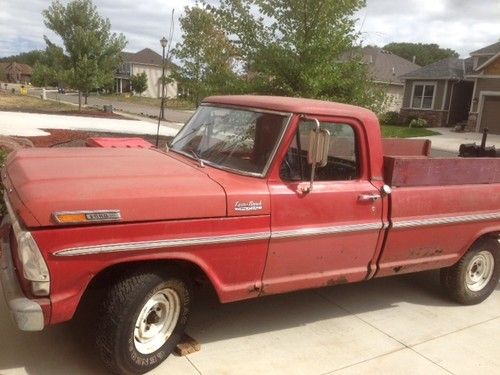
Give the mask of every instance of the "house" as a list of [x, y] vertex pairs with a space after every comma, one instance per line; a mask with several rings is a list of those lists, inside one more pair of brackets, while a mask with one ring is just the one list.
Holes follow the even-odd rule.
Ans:
[[367, 65], [368, 71], [372, 81], [385, 93], [386, 99], [383, 111], [399, 111], [402, 105], [404, 90], [404, 82], [400, 76], [420, 68], [420, 66], [399, 56], [395, 55], [390, 52], [374, 46], [368, 46], [348, 54], [351, 58], [355, 56], [360, 57], [362, 62]]
[[[148, 88], [142, 95], [147, 97], [160, 98], [161, 96], [162, 56], [148, 48], [146, 48], [136, 53], [122, 52], [122, 63], [115, 74], [115, 93], [121, 93], [130, 92], [134, 89], [131, 86], [130, 79], [132, 75], [136, 75], [145, 72], [148, 78], [147, 84]], [[165, 90], [165, 97], [169, 98], [173, 98], [177, 97], [177, 83], [173, 82], [166, 85]], [[171, 68], [165, 68], [165, 77], [171, 76]]]
[[400, 112], [403, 118], [417, 117], [426, 119], [429, 125], [439, 127], [463, 124], [470, 131], [481, 131], [486, 127], [494, 134], [500, 134], [500, 41], [491, 45], [470, 53], [470, 57], [464, 59], [456, 58], [448, 58], [426, 66], [401, 76], [405, 83], [403, 106]]
[[7, 62], [3, 63], [0, 63], [0, 68], [5, 74], [7, 82], [16, 83], [27, 83], [31, 81], [33, 70], [29, 65], [21, 63], [13, 62]]

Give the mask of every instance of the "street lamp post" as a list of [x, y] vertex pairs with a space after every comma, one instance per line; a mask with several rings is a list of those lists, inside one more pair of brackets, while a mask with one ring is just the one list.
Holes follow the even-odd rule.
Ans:
[[160, 41], [160, 43], [162, 47], [162, 83], [161, 112], [161, 119], [164, 120], [164, 106], [165, 86], [165, 49], [167, 45], [168, 41], [164, 36]]
[[161, 89], [162, 87], [161, 96], [161, 104], [160, 115], [158, 121], [157, 133], [156, 142], [156, 147], [158, 147], [159, 143], [159, 139], [160, 121], [165, 119], [164, 114], [164, 110], [165, 88], [165, 49], [168, 43], [168, 41], [164, 36], [160, 41], [160, 43], [162, 47], [162, 64]]

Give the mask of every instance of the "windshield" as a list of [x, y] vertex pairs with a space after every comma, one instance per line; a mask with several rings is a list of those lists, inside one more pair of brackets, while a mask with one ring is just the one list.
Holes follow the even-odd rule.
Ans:
[[271, 113], [265, 113], [248, 110], [208, 106], [201, 106], [190, 121], [183, 128], [174, 139], [171, 144], [171, 149], [182, 153], [191, 158], [199, 159], [212, 165], [220, 167], [257, 175], [262, 175], [265, 171], [276, 148], [280, 137], [287, 123], [289, 116]]

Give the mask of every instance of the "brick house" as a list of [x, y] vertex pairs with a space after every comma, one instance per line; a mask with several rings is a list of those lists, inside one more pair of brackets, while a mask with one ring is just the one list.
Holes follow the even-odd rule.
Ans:
[[[146, 48], [136, 53], [122, 52], [122, 63], [115, 74], [115, 92], [120, 93], [131, 92], [133, 88], [131, 87], [130, 80], [131, 76], [145, 72], [148, 78], [147, 84], [148, 88], [142, 95], [148, 97], [157, 98], [161, 97], [162, 56], [148, 48]], [[165, 88], [165, 97], [169, 98], [173, 98], [177, 97], [177, 82], [169, 83]], [[166, 78], [172, 73], [168, 67], [165, 71]]]
[[455, 58], [448, 58], [426, 66], [401, 76], [405, 83], [403, 105], [400, 112], [403, 118], [416, 117], [427, 119], [429, 126], [439, 127], [452, 126], [458, 124], [465, 124], [470, 131], [481, 131], [487, 126], [492, 134], [500, 134], [500, 42], [491, 45], [470, 53], [470, 57], [465, 59]]
[[14, 83], [29, 83], [31, 80], [33, 71], [31, 66], [22, 63], [12, 62], [7, 62], [3, 63], [0, 63], [0, 68], [5, 74], [7, 82]]

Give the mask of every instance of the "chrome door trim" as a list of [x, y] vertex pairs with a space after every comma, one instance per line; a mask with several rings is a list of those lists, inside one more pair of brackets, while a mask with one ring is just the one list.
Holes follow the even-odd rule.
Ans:
[[371, 231], [383, 229], [386, 226], [379, 222], [373, 222], [375, 223], [356, 224], [352, 225], [332, 226], [327, 227], [305, 228], [294, 230], [274, 231], [271, 236], [272, 239], [283, 239], [301, 237], [305, 237], [326, 235], [344, 233], [352, 233], [366, 231]]
[[70, 248], [61, 250], [54, 253], [57, 256], [73, 256], [130, 251], [141, 251], [177, 247], [184, 247], [204, 245], [244, 242], [262, 240], [269, 240], [270, 232], [258, 232], [254, 233], [235, 235], [229, 235], [209, 237], [203, 237], [165, 240], [145, 241], [134, 242], [113, 244], [109, 244]]
[[484, 221], [491, 220], [500, 219], [500, 212], [495, 212], [497, 213], [479, 214], [456, 216], [452, 216], [436, 218], [423, 219], [400, 221], [394, 221], [392, 224], [392, 228], [397, 229], [412, 228], [426, 226], [446, 225], [448, 224], [463, 223]]

